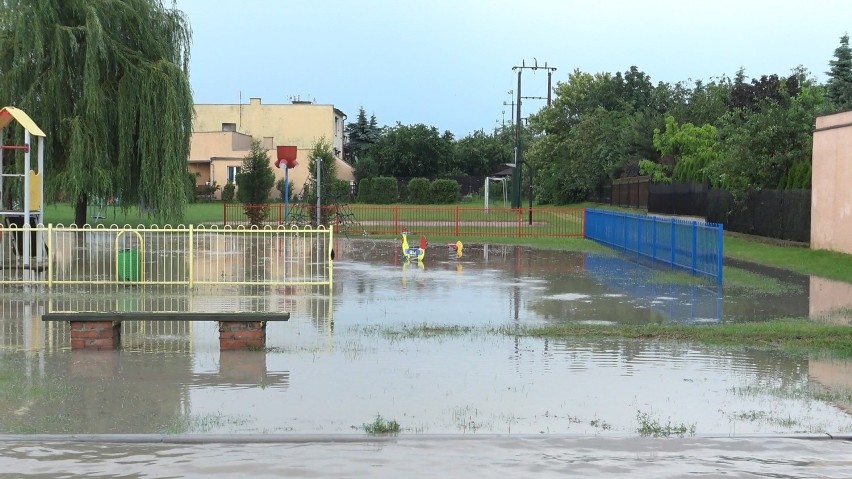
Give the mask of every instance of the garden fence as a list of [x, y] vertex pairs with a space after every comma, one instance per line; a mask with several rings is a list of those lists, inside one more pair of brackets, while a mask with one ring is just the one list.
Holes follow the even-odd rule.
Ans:
[[587, 208], [585, 221], [587, 238], [611, 247], [636, 254], [640, 258], [663, 263], [688, 271], [692, 274], [714, 279], [718, 284], [722, 284], [723, 274], [723, 227], [719, 224], [707, 223], [624, 213]]
[[[377, 205], [351, 205], [333, 204], [322, 207], [321, 224], [332, 227], [336, 233], [362, 235], [398, 235], [404, 230], [419, 234], [466, 237], [479, 236], [536, 237], [583, 237], [583, 208], [521, 208], [457, 206]], [[316, 225], [316, 205], [296, 204], [269, 204], [260, 207], [266, 210], [266, 225]], [[223, 220], [226, 225], [246, 225], [249, 221], [245, 206], [240, 204], [224, 204]]]
[[[180, 226], [124, 227], [47, 225], [49, 226], [0, 228], [0, 284], [47, 285], [89, 284], [166, 285], [330, 285], [332, 278], [331, 252], [334, 232], [329, 228], [296, 227], [228, 227]], [[23, 258], [18, 243], [28, 234], [37, 240], [31, 246], [32, 258]]]

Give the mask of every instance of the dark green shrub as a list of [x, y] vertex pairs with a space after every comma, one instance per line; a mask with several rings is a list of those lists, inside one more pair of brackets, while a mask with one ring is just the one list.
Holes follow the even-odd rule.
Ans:
[[414, 178], [409, 181], [407, 188], [408, 193], [407, 202], [413, 204], [427, 204], [431, 203], [431, 188], [429, 180], [425, 178]]
[[[276, 181], [275, 189], [280, 193], [280, 197], [275, 199], [284, 199], [285, 187], [285, 182], [284, 178], [281, 178]], [[292, 201], [294, 197], [294, 190], [295, 186], [293, 181], [289, 181], [288, 191], [289, 195], [288, 201]]]
[[227, 202], [233, 202], [235, 195], [235, 190], [236, 188], [234, 183], [228, 183], [223, 187], [222, 192], [222, 201]]
[[[350, 200], [350, 185], [348, 181], [337, 179], [335, 179], [332, 184], [326, 200], [322, 200], [326, 203], [348, 203]], [[325, 198], [327, 193], [322, 193]]]
[[360, 180], [357, 195], [357, 203], [372, 203], [371, 186], [371, 178], [364, 178]]
[[450, 204], [460, 201], [460, 185], [456, 180], [446, 179], [439, 179], [433, 181], [430, 186], [431, 194], [430, 194], [432, 202], [438, 204]]
[[376, 177], [371, 180], [372, 202], [376, 204], [391, 204], [397, 202], [399, 198], [398, 185], [396, 178], [390, 177]]

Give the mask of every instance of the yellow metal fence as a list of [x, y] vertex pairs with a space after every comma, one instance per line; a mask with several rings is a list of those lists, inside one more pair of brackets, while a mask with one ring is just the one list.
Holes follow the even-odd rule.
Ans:
[[[303, 226], [253, 227], [154, 226], [148, 227], [88, 226], [41, 225], [34, 227], [0, 227], [0, 284], [48, 285], [83, 284], [172, 285], [280, 284], [285, 285], [329, 285], [332, 280], [332, 255], [333, 233], [331, 228]], [[21, 244], [27, 236], [31, 239], [30, 258], [23, 257]]]

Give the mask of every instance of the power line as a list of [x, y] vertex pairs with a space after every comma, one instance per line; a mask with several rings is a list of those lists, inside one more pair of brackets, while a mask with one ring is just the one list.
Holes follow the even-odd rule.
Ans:
[[[549, 107], [552, 102], [551, 93], [552, 95], [552, 73], [557, 70], [555, 67], [549, 67], [545, 61], [544, 66], [538, 66], [537, 58], [534, 58], [534, 64], [528, 67], [523, 60], [521, 66], [513, 66], [512, 70], [518, 72], [517, 100], [516, 101], [516, 141], [512, 187], [513, 189], [512, 208], [520, 208], [521, 184], [520, 166], [524, 163], [522, 153], [521, 133], [523, 124], [521, 110], [523, 99], [546, 99]], [[548, 86], [547, 97], [538, 97], [522, 96], [522, 74], [523, 70], [538, 70], [541, 69], [548, 71]], [[530, 207], [532, 200], [532, 176], [530, 179]], [[531, 216], [529, 221], [532, 222]]]

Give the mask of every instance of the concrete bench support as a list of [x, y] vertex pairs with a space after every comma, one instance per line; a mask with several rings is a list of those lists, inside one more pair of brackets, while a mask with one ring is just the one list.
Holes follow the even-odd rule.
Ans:
[[63, 312], [59, 313], [47, 313], [42, 316], [42, 321], [69, 321], [70, 327], [71, 349], [98, 350], [114, 350], [120, 346], [121, 321], [218, 321], [220, 346], [220, 350], [231, 350], [264, 348], [266, 341], [266, 321], [288, 321], [290, 316], [290, 312], [238, 312], [216, 313], [180, 312]]

